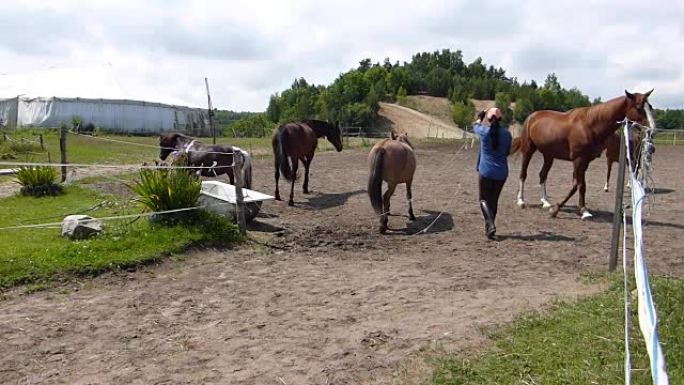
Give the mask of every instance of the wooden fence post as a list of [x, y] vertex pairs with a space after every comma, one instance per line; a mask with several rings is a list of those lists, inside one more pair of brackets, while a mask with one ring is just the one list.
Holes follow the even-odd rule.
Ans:
[[61, 169], [61, 182], [64, 183], [67, 177], [67, 138], [66, 140], [67, 132], [67, 128], [63, 125], [60, 129], [60, 142], [61, 164], [62, 164]]
[[237, 151], [233, 150], [233, 171], [235, 182], [236, 204], [237, 223], [241, 234], [244, 235], [246, 234], [246, 226], [244, 202], [244, 198], [242, 188], [243, 184], [242, 165], [242, 160], [241, 155]]
[[623, 196], [624, 194], [624, 182], [626, 166], [626, 149], [624, 132], [623, 132], [621, 124], [619, 131], [620, 131], [620, 139], [619, 166], [617, 180], [613, 221], [613, 225], [611, 243], [611, 249], [609, 257], [609, 271], [611, 272], [615, 270], [617, 264], [618, 254], [618, 249], [620, 241], [620, 231], [622, 227]]
[[42, 134], [39, 134], [39, 138], [41, 150], [44, 151], [45, 151], [44, 140], [44, 139]]

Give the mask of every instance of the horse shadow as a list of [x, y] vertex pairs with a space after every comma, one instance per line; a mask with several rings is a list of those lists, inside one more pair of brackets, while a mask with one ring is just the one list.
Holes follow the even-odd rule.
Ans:
[[660, 188], [654, 187], [656, 188], [649, 189], [648, 193], [649, 192], [655, 194], [669, 194], [676, 191], [677, 190], [666, 188]]
[[306, 202], [303, 202], [303, 205], [311, 209], [318, 210], [331, 208], [341, 206], [345, 204], [349, 198], [355, 195], [361, 194], [366, 192], [366, 190], [358, 190], [340, 193], [328, 194], [321, 193], [315, 196], [311, 196]]
[[[427, 210], [422, 211], [428, 215], [423, 215], [417, 216], [415, 221], [410, 221], [404, 229], [387, 229], [392, 231], [387, 234], [410, 235], [421, 233], [430, 234], [448, 231], [454, 228], [454, 223], [452, 215], [446, 212], [439, 212]], [[408, 218], [405, 214], [400, 216]]]
[[498, 235], [500, 240], [507, 240], [509, 239], [523, 241], [554, 241], [558, 242], [563, 241], [576, 241], [576, 238], [562, 235], [551, 232], [546, 231], [542, 231], [537, 234], [531, 235], [501, 234]]
[[[595, 222], [602, 223], [613, 223], [613, 213], [609, 211], [599, 210], [592, 210], [591, 212], [593, 216], [590, 220]], [[645, 219], [643, 223], [646, 226], [650, 226], [665, 227], [677, 229], [684, 229], [684, 224], [662, 222]], [[626, 218], [628, 223], [631, 224], [632, 220], [632, 216], [627, 213]], [[628, 213], [632, 210], [628, 208]]]

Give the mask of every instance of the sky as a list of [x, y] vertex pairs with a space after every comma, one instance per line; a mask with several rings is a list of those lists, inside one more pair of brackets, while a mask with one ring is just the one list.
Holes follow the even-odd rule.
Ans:
[[650, 100], [656, 108], [684, 108], [684, 1], [584, 0], [562, 1], [542, 0], [510, 1], [470, 0], [386, 0], [298, 1], [120, 0], [81, 1], [3, 0], [0, 22], [0, 98], [20, 95], [132, 99], [200, 107], [207, 106], [204, 78], [208, 76], [214, 107], [239, 111], [264, 111], [271, 94], [287, 89], [298, 76], [316, 84], [329, 84], [341, 73], [357, 66], [364, 57], [381, 62], [387, 57], [392, 61], [409, 61], [414, 53], [444, 49], [461, 50], [467, 63], [481, 56], [486, 64], [504, 68], [510, 77], [542, 83], [548, 73], [556, 73], [563, 88], [577, 87], [592, 98], [599, 97], [605, 100], [622, 95], [624, 91], [641, 92], [656, 88]]

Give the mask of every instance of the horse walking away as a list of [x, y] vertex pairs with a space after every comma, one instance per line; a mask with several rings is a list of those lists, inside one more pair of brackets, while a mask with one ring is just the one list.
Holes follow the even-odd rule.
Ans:
[[[412, 206], [412, 192], [411, 188], [416, 166], [416, 159], [413, 147], [406, 134], [396, 135], [392, 133], [391, 139], [384, 139], [374, 145], [370, 152], [368, 157], [370, 172], [368, 183], [368, 192], [373, 209], [380, 218], [380, 233], [385, 233], [387, 229], [390, 201], [397, 185], [402, 183], [406, 183], [406, 195], [409, 207], [408, 213], [410, 220], [416, 221]], [[388, 188], [383, 196], [382, 192], [382, 185], [383, 181], [387, 182]]]
[[[648, 99], [653, 90], [644, 94], [625, 91], [625, 95], [593, 106], [576, 108], [565, 112], [543, 110], [532, 113], [527, 119], [521, 136], [513, 141], [511, 154], [522, 151], [522, 163], [517, 203], [521, 207], [525, 207], [524, 186], [531, 157], [537, 150], [543, 154], [543, 165], [539, 175], [541, 188], [541, 199], [544, 209], [550, 209], [552, 218], [556, 216], [564, 204], [579, 190], [579, 210], [583, 219], [590, 218], [591, 214], [585, 205], [586, 182], [585, 174], [590, 162], [601, 154], [605, 140], [617, 130], [619, 121], [627, 119], [641, 123], [646, 120], [646, 108], [651, 108]], [[554, 159], [573, 161], [573, 185], [567, 196], [558, 204], [552, 206], [548, 200], [546, 188], [546, 180]]]
[[[612, 163], [619, 162], [620, 143], [622, 132], [618, 130], [618, 132], [608, 137], [604, 143], [604, 149], [605, 147], [607, 169], [606, 182], [603, 190], [608, 193], [612, 166]], [[639, 151], [638, 146], [640, 135], [633, 131], [630, 134], [629, 146], [630, 150], [630, 156], [632, 168], [636, 168], [637, 156]]]
[[252, 189], [252, 164], [251, 159], [248, 153], [238, 147], [226, 145], [208, 145], [183, 134], [170, 132], [160, 134], [159, 145], [160, 143], [160, 159], [164, 162], [172, 153], [175, 159], [185, 156], [188, 166], [205, 167], [196, 171], [200, 175], [210, 177], [217, 177], [224, 174], [228, 176], [230, 183], [234, 185], [235, 181], [233, 169], [233, 156], [240, 156], [243, 164], [243, 183], [245, 188]]
[[305, 120], [301, 122], [286, 123], [281, 125], [275, 130], [272, 140], [272, 144], [275, 162], [275, 200], [281, 200], [279, 189], [279, 180], [281, 172], [285, 179], [291, 182], [290, 194], [288, 205], [293, 207], [294, 203], [293, 196], [299, 161], [303, 163], [305, 170], [303, 189], [303, 194], [309, 194], [309, 171], [311, 163], [314, 157], [318, 142], [318, 138], [326, 137], [339, 153], [343, 148], [339, 123], [333, 125], [325, 121], [315, 120]]

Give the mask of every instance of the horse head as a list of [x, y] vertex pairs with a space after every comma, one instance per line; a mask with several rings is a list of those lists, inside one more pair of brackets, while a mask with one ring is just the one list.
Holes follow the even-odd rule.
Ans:
[[181, 143], [188, 137], [179, 133], [168, 132], [160, 134], [159, 142], [160, 148], [160, 159], [164, 160], [173, 152], [178, 150]]
[[340, 127], [339, 126], [339, 121], [337, 121], [334, 126], [332, 124], [328, 124], [328, 131], [326, 135], [327, 140], [331, 142], [335, 148], [337, 152], [342, 151], [343, 147]]
[[626, 99], [628, 103], [626, 113], [626, 118], [641, 124], [645, 124], [647, 118], [645, 109], [647, 105], [650, 109], [651, 107], [650, 103], [648, 102], [648, 98], [653, 91], [653, 89], [643, 94], [639, 93], [631, 93], [625, 90]]
[[391, 138], [400, 142], [406, 144], [412, 149], [414, 148], [412, 144], [409, 140], [408, 134], [406, 133], [396, 134], [393, 132], [391, 132]]

